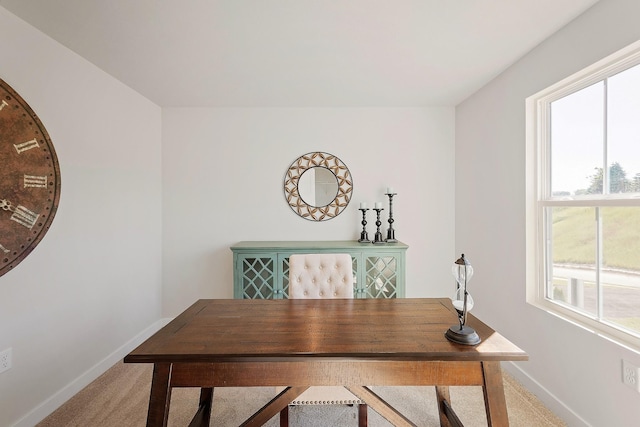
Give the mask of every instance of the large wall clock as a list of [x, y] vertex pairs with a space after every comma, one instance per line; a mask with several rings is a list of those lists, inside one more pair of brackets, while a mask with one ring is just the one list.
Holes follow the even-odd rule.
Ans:
[[53, 144], [44, 126], [36, 114], [14, 89], [0, 78], [0, 277], [25, 259], [42, 239], [48, 230], [54, 218], [59, 203], [61, 183], [59, 166]]

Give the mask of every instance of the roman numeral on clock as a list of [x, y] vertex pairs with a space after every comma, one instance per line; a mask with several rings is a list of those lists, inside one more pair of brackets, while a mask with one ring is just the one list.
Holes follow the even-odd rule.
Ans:
[[25, 173], [24, 178], [24, 188], [46, 188], [47, 186], [47, 179], [46, 175], [44, 176], [40, 176], [26, 175]]
[[1, 104], [0, 102], [0, 111], [5, 107], [9, 105], [5, 100], [2, 100]]
[[1, 243], [0, 245], [0, 251], [1, 251], [6, 254], [10, 252], [10, 250], [5, 248]]
[[10, 219], [30, 229], [34, 226], [40, 214], [37, 214], [20, 205], [18, 205], [15, 209]]
[[16, 149], [19, 154], [30, 149], [39, 147], [39, 145], [36, 138], [33, 139], [19, 144], [14, 144], [15, 149]]

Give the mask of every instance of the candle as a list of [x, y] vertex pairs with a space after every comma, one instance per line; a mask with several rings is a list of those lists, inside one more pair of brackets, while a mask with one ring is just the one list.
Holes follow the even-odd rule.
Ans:
[[365, 202], [361, 202], [360, 205], [360, 209], [366, 209], [367, 207], [367, 203]]
[[375, 209], [382, 209], [382, 202], [375, 202]]
[[394, 194], [395, 192], [393, 187], [387, 187], [387, 194]]

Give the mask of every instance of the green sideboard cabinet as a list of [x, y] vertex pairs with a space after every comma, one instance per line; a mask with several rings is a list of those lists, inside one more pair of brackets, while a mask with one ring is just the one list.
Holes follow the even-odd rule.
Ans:
[[405, 273], [407, 245], [401, 242], [378, 245], [357, 243], [357, 241], [242, 241], [230, 247], [233, 253], [234, 299], [279, 299], [288, 298], [289, 255], [301, 253], [348, 253], [352, 257], [354, 277], [354, 298], [405, 298]]

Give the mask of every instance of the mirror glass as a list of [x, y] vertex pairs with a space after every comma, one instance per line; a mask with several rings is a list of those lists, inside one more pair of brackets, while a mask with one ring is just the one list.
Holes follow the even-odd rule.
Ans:
[[306, 204], [316, 207], [320, 207], [328, 205], [336, 198], [338, 190], [338, 182], [336, 176], [329, 169], [320, 166], [307, 169], [299, 178], [298, 187], [298, 191], [301, 198]]
[[303, 218], [314, 221], [322, 221], [330, 219], [338, 215], [348, 204], [351, 198], [353, 188], [351, 175], [345, 164], [338, 158], [331, 154], [323, 152], [312, 152], [304, 155], [295, 160], [288, 169], [284, 181], [284, 190], [286, 199], [291, 209], [297, 214]]

